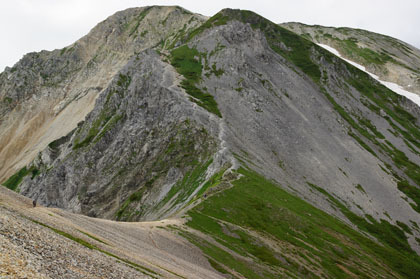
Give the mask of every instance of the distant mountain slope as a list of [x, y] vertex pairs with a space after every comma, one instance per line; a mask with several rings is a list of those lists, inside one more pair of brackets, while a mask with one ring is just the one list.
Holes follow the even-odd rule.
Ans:
[[[93, 110], [73, 130], [52, 142], [27, 164], [2, 184], [48, 206], [55, 206], [91, 216], [123, 221], [158, 220], [170, 217], [184, 217], [187, 224], [171, 226], [172, 230], [200, 248], [213, 268], [228, 277], [265, 278], [349, 278], [353, 277], [416, 278], [420, 271], [420, 114], [418, 106], [388, 89], [367, 74], [308, 40], [249, 11], [225, 9], [194, 28], [177, 30], [162, 39], [160, 43], [131, 54], [129, 46], [121, 46], [120, 51], [129, 56], [113, 75], [96, 100]], [[144, 16], [144, 9], [138, 9], [138, 17]], [[152, 7], [158, 13], [168, 9]]]
[[342, 56], [358, 63], [366, 67], [368, 71], [377, 75], [383, 80], [393, 82], [398, 84], [408, 91], [415, 93], [420, 94], [420, 50], [406, 43], [391, 37], [363, 30], [343, 27], [341, 28], [327, 27], [316, 25], [307, 25], [300, 23], [291, 22], [280, 25], [314, 42], [328, 45], [338, 50]]

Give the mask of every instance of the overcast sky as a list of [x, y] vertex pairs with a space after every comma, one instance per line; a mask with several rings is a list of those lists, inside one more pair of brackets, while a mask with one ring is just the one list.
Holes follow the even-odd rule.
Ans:
[[271, 0], [222, 0], [199, 1], [189, 0], [167, 1], [121, 0], [0, 0], [0, 37], [2, 38], [0, 46], [0, 72], [7, 66], [12, 66], [26, 53], [45, 49], [50, 50], [64, 47], [72, 43], [84, 35], [99, 22], [117, 11], [132, 7], [152, 5], [179, 5], [191, 11], [205, 15], [210, 16], [227, 7], [251, 10], [277, 23], [292, 21], [330, 26], [337, 26], [356, 27], [392, 36], [400, 39], [420, 48], [420, 0]]

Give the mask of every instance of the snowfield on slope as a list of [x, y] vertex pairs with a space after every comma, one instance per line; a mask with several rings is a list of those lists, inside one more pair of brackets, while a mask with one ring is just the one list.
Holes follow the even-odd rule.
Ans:
[[343, 58], [339, 52], [334, 48], [324, 44], [317, 44], [320, 46], [354, 66], [367, 73], [382, 84], [391, 90], [400, 95], [404, 96], [420, 106], [420, 96], [414, 93], [407, 91], [400, 86], [398, 84], [381, 80], [380, 80], [378, 76], [367, 71], [365, 67], [350, 60]]

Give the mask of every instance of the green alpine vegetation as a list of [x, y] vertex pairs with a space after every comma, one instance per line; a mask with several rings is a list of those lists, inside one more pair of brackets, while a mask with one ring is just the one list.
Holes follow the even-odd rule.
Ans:
[[[231, 183], [235, 186], [210, 197], [187, 214], [192, 218], [187, 225], [208, 235], [217, 242], [203, 241], [199, 235], [183, 232], [186, 238], [201, 248], [204, 253], [209, 257], [215, 266], [227, 273], [232, 269], [248, 278], [276, 278], [286, 275], [296, 278], [317, 278], [321, 275], [333, 278], [351, 278], [355, 275], [364, 278], [378, 278], [391, 272], [386, 266], [391, 267], [405, 278], [417, 278], [420, 271], [420, 257], [409, 247], [406, 237], [401, 229], [384, 221], [380, 223], [368, 216], [369, 222], [348, 210], [342, 203], [318, 186], [309, 183], [310, 186], [326, 195], [343, 214], [362, 231], [368, 232], [377, 238], [380, 243], [373, 240], [344, 223], [283, 190], [279, 186], [248, 169], [242, 168], [237, 171], [243, 177]], [[250, 266], [241, 256], [251, 257], [255, 264]]]
[[30, 167], [32, 168], [27, 169], [27, 167], [25, 166], [17, 172], [10, 177], [4, 182], [2, 184], [8, 188], [14, 191], [17, 191], [19, 185], [22, 181], [27, 175], [31, 175], [31, 179], [33, 179], [41, 172], [34, 166]]
[[336, 39], [337, 43], [344, 52], [346, 56], [351, 57], [357, 57], [356, 60], [363, 60], [364, 64], [375, 64], [382, 65], [389, 61], [396, 62], [393, 58], [384, 52], [379, 53], [367, 48], [360, 47], [356, 44], [358, 43], [357, 39], [353, 38], [349, 38], [344, 40]]
[[181, 85], [185, 90], [188, 94], [192, 96], [191, 100], [215, 115], [222, 117], [218, 107], [217, 103], [212, 95], [202, 91], [204, 90], [197, 87], [197, 86], [201, 79], [203, 66], [200, 60], [201, 56], [199, 52], [195, 49], [186, 45], [174, 49], [171, 53], [171, 63], [184, 78], [184, 79], [181, 83]]

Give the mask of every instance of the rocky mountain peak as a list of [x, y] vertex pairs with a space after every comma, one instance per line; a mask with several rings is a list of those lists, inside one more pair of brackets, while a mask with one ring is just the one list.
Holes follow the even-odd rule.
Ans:
[[[116, 74], [134, 54], [146, 49], [156, 46], [161, 48], [174, 42], [178, 37], [201, 24], [206, 18], [200, 15], [193, 14], [179, 7], [152, 7], [134, 8], [119, 12], [100, 23], [85, 36], [73, 44], [60, 50], [48, 51], [27, 54], [12, 68], [6, 70], [0, 77], [0, 97], [2, 101], [0, 105], [0, 125], [4, 135], [0, 141], [0, 154], [9, 160], [1, 162], [0, 178], [6, 177], [34, 158], [40, 150], [44, 149], [50, 142], [66, 134], [75, 128], [78, 122], [82, 121], [88, 112], [92, 110], [96, 98]], [[32, 154], [23, 158], [18, 156], [23, 153]], [[67, 124], [63, 124], [69, 117], [73, 119]], [[80, 103], [89, 104], [80, 108]], [[22, 127], [17, 131], [15, 127]]]

